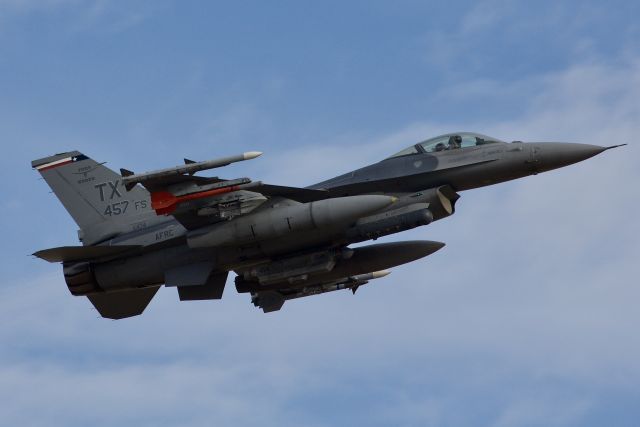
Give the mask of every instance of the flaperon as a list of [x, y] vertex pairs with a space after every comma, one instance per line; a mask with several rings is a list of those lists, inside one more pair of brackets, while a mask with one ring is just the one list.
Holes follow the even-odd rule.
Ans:
[[72, 294], [87, 297], [103, 317], [118, 319], [141, 314], [161, 285], [177, 288], [180, 300], [221, 299], [229, 271], [236, 272], [236, 291], [250, 293], [252, 302], [266, 312], [279, 310], [286, 300], [343, 289], [354, 291], [371, 280], [388, 275], [386, 269], [425, 257], [444, 247], [444, 243], [429, 241], [395, 242], [348, 248], [353, 244], [421, 226], [454, 214], [458, 192], [540, 173], [579, 162], [613, 147], [566, 143], [507, 143], [476, 133], [452, 133], [418, 143], [382, 161], [305, 188], [271, 185], [245, 178], [229, 179], [195, 176], [197, 172], [259, 157], [262, 153], [254, 151], [201, 163], [186, 159], [183, 165], [141, 174], [121, 168], [120, 175], [76, 150], [32, 161], [32, 167], [38, 170], [78, 225], [82, 246], [45, 249], [33, 254], [48, 261], [62, 263], [65, 280]]

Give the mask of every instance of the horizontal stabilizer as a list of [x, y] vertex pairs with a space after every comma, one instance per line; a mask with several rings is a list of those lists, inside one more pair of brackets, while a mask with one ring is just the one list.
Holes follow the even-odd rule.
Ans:
[[142, 247], [137, 245], [124, 245], [120, 246], [68, 246], [46, 249], [35, 252], [33, 255], [49, 262], [65, 262], [86, 261], [115, 256], [134, 251]]
[[120, 319], [135, 316], [141, 314], [146, 308], [158, 290], [159, 286], [144, 288], [106, 293], [92, 294], [87, 296], [90, 301], [98, 311], [102, 317], [113, 319]]

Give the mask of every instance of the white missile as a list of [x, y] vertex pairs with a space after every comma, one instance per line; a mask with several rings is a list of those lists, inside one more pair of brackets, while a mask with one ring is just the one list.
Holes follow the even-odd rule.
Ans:
[[123, 179], [123, 185], [128, 189], [132, 188], [135, 184], [172, 176], [189, 174], [192, 175], [199, 171], [212, 169], [225, 166], [237, 162], [254, 159], [264, 153], [257, 151], [250, 151], [237, 155], [214, 159], [200, 162], [196, 162], [186, 159], [184, 165], [167, 168], [141, 173], [134, 173], [125, 169], [120, 169]]
[[347, 283], [351, 282], [352, 283], [350, 287], [351, 290], [354, 295], [359, 287], [367, 283], [371, 280], [373, 280], [387, 276], [391, 273], [388, 269], [379, 271], [349, 277]]
[[384, 277], [390, 274], [392, 272], [388, 270], [380, 270], [382, 271], [378, 271], [370, 273], [353, 276], [350, 278], [354, 281], [359, 282], [363, 282], [380, 278]]

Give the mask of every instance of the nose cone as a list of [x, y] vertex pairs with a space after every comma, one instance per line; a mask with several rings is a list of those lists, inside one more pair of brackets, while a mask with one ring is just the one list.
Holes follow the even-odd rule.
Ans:
[[553, 143], [534, 143], [532, 149], [533, 151], [532, 156], [533, 156], [537, 171], [542, 172], [563, 167], [569, 165], [582, 161], [601, 153], [609, 148], [586, 144], [551, 142]]

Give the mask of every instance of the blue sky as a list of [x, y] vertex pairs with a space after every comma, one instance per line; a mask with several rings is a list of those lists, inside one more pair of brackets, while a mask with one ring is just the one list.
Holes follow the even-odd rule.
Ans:
[[[3, 149], [1, 266], [4, 279], [0, 294], [0, 418], [6, 425], [267, 426], [391, 425], [406, 426], [635, 426], [640, 418], [640, 363], [638, 263], [640, 227], [634, 217], [640, 206], [637, 136], [640, 127], [640, 4], [632, 1], [535, 2], [497, 1], [431, 3], [418, 1], [290, 2], [202, 2], [79, 0], [0, 0], [0, 139]], [[146, 170], [178, 164], [184, 156], [201, 160], [255, 149], [266, 152], [260, 159], [231, 166], [224, 173], [282, 184], [307, 185], [380, 159], [419, 140], [453, 130], [474, 130], [506, 140], [553, 140], [629, 146], [565, 169], [463, 194], [454, 217], [391, 238], [441, 240], [448, 246], [427, 259], [402, 267], [353, 295], [339, 292], [287, 303], [282, 311], [265, 316], [230, 286], [220, 302], [180, 303], [171, 289], [162, 289], [142, 317], [116, 322], [100, 319], [86, 300], [69, 296], [59, 267], [27, 256], [40, 248], [77, 244], [74, 224], [28, 163], [33, 159], [75, 148], [115, 168]]]

